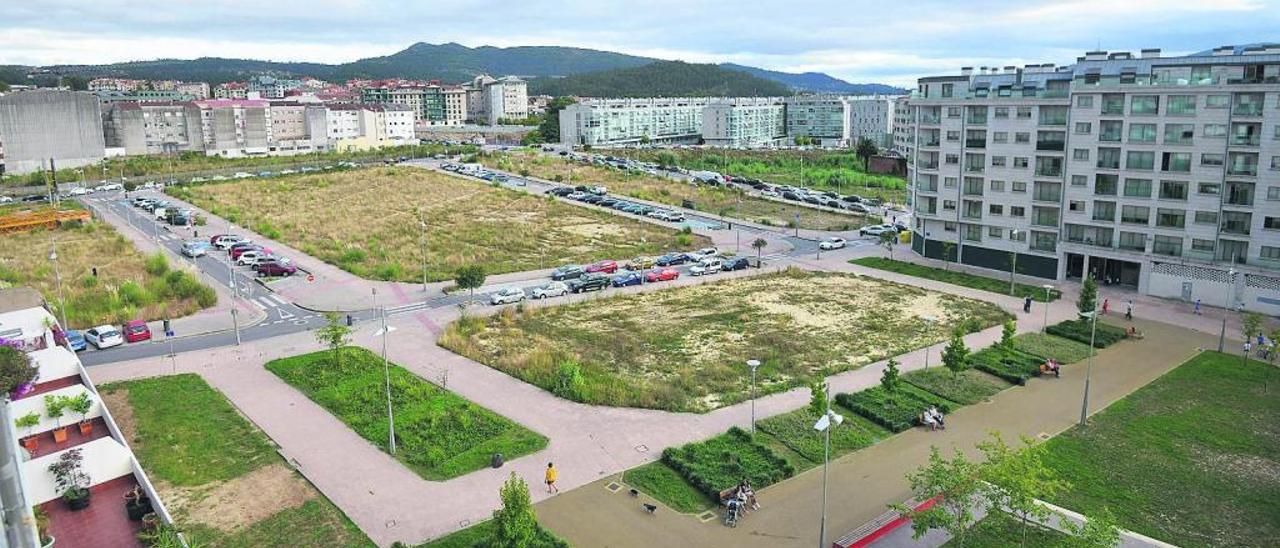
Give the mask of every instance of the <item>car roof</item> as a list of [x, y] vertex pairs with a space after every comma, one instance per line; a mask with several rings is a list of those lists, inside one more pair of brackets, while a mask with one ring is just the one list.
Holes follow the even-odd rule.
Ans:
[[142, 320], [132, 320], [128, 322], [127, 321], [126, 326], [130, 327], [139, 326], [139, 325], [144, 326], [146, 325], [146, 322]]
[[111, 325], [101, 325], [93, 328], [92, 329], [99, 332], [110, 330], [114, 331], [115, 327]]

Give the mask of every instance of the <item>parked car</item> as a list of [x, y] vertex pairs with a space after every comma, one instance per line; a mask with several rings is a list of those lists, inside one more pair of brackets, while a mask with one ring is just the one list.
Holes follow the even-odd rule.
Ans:
[[568, 282], [568, 286], [571, 292], [576, 293], [582, 293], [587, 291], [600, 290], [610, 285], [611, 281], [609, 277], [598, 273], [587, 273], [578, 278], [572, 280]]
[[645, 281], [650, 282], [669, 281], [678, 279], [680, 272], [673, 268], [656, 268], [648, 271], [645, 275]]
[[627, 270], [644, 270], [653, 267], [655, 263], [655, 259], [651, 257], [640, 256], [629, 261], [623, 266]]
[[212, 242], [215, 247], [221, 250], [226, 250], [237, 244], [250, 242], [252, 241], [240, 235], [221, 235], [213, 238]]
[[720, 259], [712, 257], [708, 257], [700, 260], [697, 264], [690, 268], [690, 275], [697, 276], [712, 274], [720, 271], [722, 266]]
[[110, 183], [96, 186], [94, 191], [102, 192], [115, 191], [119, 191], [123, 190], [123, 185], [116, 183]]
[[270, 252], [262, 248], [254, 249], [250, 249], [246, 248], [236, 256], [235, 259], [237, 265], [248, 266], [252, 266], [261, 260], [270, 256]]
[[733, 271], [746, 269], [751, 266], [750, 259], [743, 257], [733, 257], [722, 260], [721, 271]]
[[555, 187], [546, 191], [546, 193], [551, 195], [564, 197], [574, 192], [573, 189], [566, 187]]
[[73, 351], [78, 352], [87, 349], [87, 343], [84, 334], [77, 330], [67, 330], [64, 334], [69, 348]]
[[284, 262], [281, 258], [276, 257], [265, 260], [261, 260], [252, 266], [258, 276], [293, 276], [298, 270], [296, 266], [288, 262]]
[[9, 196], [0, 195], [0, 203], [9, 203], [13, 202], [13, 198]]
[[543, 299], [551, 297], [556, 297], [565, 295], [569, 293], [569, 286], [563, 282], [558, 281], [554, 281], [534, 288], [529, 292], [532, 299]]
[[584, 270], [587, 273], [597, 273], [612, 274], [618, 271], [618, 265], [616, 261], [612, 260], [602, 260], [587, 266]]
[[206, 255], [209, 244], [202, 241], [188, 241], [183, 243], [181, 250], [182, 254], [190, 258], [196, 258]]
[[607, 192], [607, 188], [603, 186], [593, 186], [587, 190], [589, 192], [601, 196], [605, 195]]
[[229, 249], [229, 258], [234, 261], [238, 261], [242, 255], [248, 252], [254, 251], [255, 252], [264, 250], [263, 246], [251, 243], [239, 243], [241, 244], [236, 244]]
[[846, 247], [846, 240], [838, 237], [828, 237], [819, 243], [819, 248], [823, 250], [832, 250]]
[[863, 227], [859, 230], [859, 234], [863, 236], [871, 235], [872, 236], [878, 236], [887, 232], [896, 233], [897, 229], [891, 224], [884, 224], [882, 225], [874, 225]]
[[643, 281], [642, 275], [636, 271], [627, 271], [613, 277], [611, 284], [615, 287], [622, 287], [634, 285], [641, 285]]
[[85, 340], [96, 348], [101, 349], [117, 346], [124, 344], [124, 339], [121, 333], [115, 327], [108, 325], [102, 325], [87, 330], [84, 334]]
[[558, 281], [574, 279], [582, 276], [585, 272], [582, 266], [578, 265], [565, 265], [555, 269], [551, 275], [552, 280]]
[[495, 305], [508, 304], [518, 302], [525, 300], [526, 295], [522, 289], [515, 287], [507, 287], [499, 290], [490, 296], [490, 304]]
[[690, 261], [689, 255], [684, 253], [669, 253], [659, 257], [655, 261], [655, 265], [663, 267], [683, 264]]
[[92, 192], [92, 190], [88, 188], [82, 187], [78, 187], [69, 191], [69, 196], [77, 196], [86, 195]]
[[132, 343], [150, 340], [152, 336], [151, 331], [145, 321], [141, 320], [133, 320], [126, 323], [124, 327], [124, 338], [126, 342]]
[[691, 259], [695, 261], [707, 258], [715, 257], [719, 253], [716, 247], [706, 247], [690, 253]]
[[762, 197], [766, 197], [775, 198], [780, 196], [776, 191], [768, 190], [763, 190], [758, 193]]

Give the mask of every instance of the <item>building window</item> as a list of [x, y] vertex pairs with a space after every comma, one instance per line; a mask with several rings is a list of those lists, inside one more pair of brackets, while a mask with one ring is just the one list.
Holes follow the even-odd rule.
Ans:
[[1185, 228], [1185, 211], [1181, 210], [1158, 208], [1157, 211], [1156, 226], [1170, 228]]
[[998, 131], [992, 133], [992, 141], [995, 143], [1006, 143], [1008, 140], [1008, 132], [1002, 132]]
[[1219, 183], [1199, 183], [1197, 192], [1200, 194], [1209, 195], [1219, 195], [1221, 186]]
[[1097, 174], [1095, 180], [1095, 189], [1094, 193], [1097, 195], [1109, 195], [1113, 196], [1117, 194], [1119, 179], [1118, 175], [1112, 174]]
[[1207, 138], [1222, 138], [1226, 136], [1228, 131], [1227, 125], [1223, 124], [1205, 124], [1203, 127], [1203, 136]]
[[1214, 240], [1192, 239], [1191, 244], [1191, 250], [1194, 252], [1207, 253], [1212, 254], [1214, 251]]
[[1002, 180], [990, 180], [990, 190], [994, 192], [1003, 192], [1005, 189], [1005, 182]]
[[1015, 217], [1025, 217], [1025, 207], [1021, 206], [1010, 206], [1010, 216]]
[[1080, 95], [1076, 97], [1075, 106], [1081, 108], [1088, 108], [1093, 106], [1093, 101], [1094, 97], [1091, 95]]
[[1159, 96], [1149, 95], [1135, 95], [1131, 97], [1130, 108], [1130, 114], [1135, 115], [1154, 115], [1159, 114]]
[[1190, 116], [1196, 114], [1196, 97], [1192, 95], [1173, 95], [1168, 97], [1168, 101], [1167, 106], [1169, 115]]
[[1017, 193], [1025, 193], [1027, 190], [1027, 183], [1020, 181], [1012, 181], [1012, 192]]
[[1023, 169], [1027, 168], [1029, 164], [1029, 159], [1025, 157], [1015, 157], [1013, 167]]
[[1056, 242], [1057, 238], [1055, 234], [1047, 232], [1033, 231], [1032, 234], [1033, 237], [1031, 245], [1032, 250], [1051, 252], [1056, 251]]
[[961, 114], [961, 107], [947, 107], [947, 118], [960, 118]]
[[1002, 238], [1003, 229], [999, 227], [993, 227], [988, 227], [988, 236], [991, 238], [998, 239]]
[[1003, 215], [1003, 205], [997, 204], [989, 204], [989, 215]]
[[1067, 111], [1066, 107], [1060, 106], [1041, 106], [1039, 109], [1039, 125], [1044, 126], [1065, 126], [1067, 122]]
[[944, 188], [956, 188], [958, 184], [958, 179], [955, 177], [944, 177]]
[[981, 241], [982, 233], [982, 225], [977, 225], [965, 224], [963, 227], [963, 238], [968, 241]]
[[1116, 121], [1104, 120], [1099, 122], [1099, 126], [1100, 130], [1098, 140], [1102, 142], [1121, 142], [1123, 131], [1123, 121]]
[[1152, 170], [1154, 167], [1154, 152], [1148, 151], [1128, 151], [1126, 158], [1126, 169], [1135, 170]]
[[1009, 235], [1009, 240], [1017, 242], [1025, 242], [1027, 238], [1027, 231], [1023, 230], [1010, 230]]
[[1073, 160], [1080, 161], [1088, 161], [1090, 158], [1090, 149], [1078, 148], [1080, 149], [1073, 149]]
[[1042, 201], [1057, 202], [1061, 200], [1061, 183], [1037, 181], [1033, 187], [1033, 200]]
[[1153, 239], [1152, 253], [1173, 256], [1182, 256], [1183, 239], [1179, 237], [1160, 235], [1156, 235]]
[[1126, 178], [1124, 184], [1124, 191], [1123, 195], [1127, 197], [1132, 197], [1151, 198], [1151, 191], [1152, 181], [1148, 179]]
[[1160, 181], [1160, 199], [1185, 201], [1188, 196], [1188, 189], [1189, 183], [1182, 181]]
[[954, 211], [956, 208], [956, 202], [953, 200], [943, 200], [943, 211]]
[[1271, 217], [1269, 216], [1264, 218], [1263, 228], [1266, 229], [1275, 230], [1280, 229], [1280, 217]]
[[1087, 134], [1091, 133], [1091, 128], [1092, 126], [1090, 122], [1078, 122], [1075, 124], [1075, 128], [1074, 132], [1077, 134]]
[[1164, 134], [1164, 143], [1176, 145], [1188, 145], [1193, 143], [1194, 124], [1166, 124]]
[[1223, 154], [1217, 153], [1203, 153], [1201, 156], [1201, 166], [1220, 166], [1224, 165], [1225, 158]]
[[1102, 98], [1101, 115], [1124, 115], [1124, 94], [1104, 94]]
[[1188, 152], [1182, 153], [1175, 153], [1165, 152], [1162, 156], [1162, 170], [1169, 172], [1189, 172], [1191, 167], [1191, 160], [1192, 154]]
[[1157, 124], [1135, 123], [1130, 125], [1128, 141], [1132, 143], [1156, 143]]
[[1280, 260], [1280, 247], [1268, 246], [1261, 246], [1260, 254], [1260, 258], [1271, 260]]
[[1119, 169], [1120, 165], [1121, 149], [1117, 148], [1101, 147], [1097, 149], [1097, 160], [1096, 167], [1106, 169]]
[[1055, 207], [1046, 207], [1032, 206], [1032, 225], [1055, 227], [1059, 224], [1059, 209]]
[[1015, 143], [1022, 144], [1026, 144], [1030, 143], [1030, 132], [1015, 132]]
[[946, 134], [946, 141], [951, 142], [958, 142], [960, 139], [960, 132], [957, 130], [949, 130]]
[[1195, 211], [1194, 216], [1194, 223], [1199, 224], [1216, 225], [1218, 222], [1218, 213], [1215, 211]]
[[1087, 186], [1087, 180], [1088, 180], [1086, 175], [1071, 175], [1071, 186]]
[[994, 107], [994, 118], [1008, 118], [1009, 114], [1009, 111], [1008, 107]]
[[1145, 246], [1146, 235], [1141, 233], [1122, 232], [1121, 231], [1119, 236], [1119, 247], [1122, 249], [1140, 251], [1145, 251], [1146, 245]]
[[949, 232], [956, 232], [956, 224], [953, 222], [944, 222], [944, 231]]
[[1083, 213], [1086, 208], [1086, 202], [1077, 200], [1069, 201], [1069, 211], [1077, 213]]
[[1280, 200], [1280, 187], [1274, 186], [1270, 186], [1267, 190], [1267, 200], [1271, 201], [1275, 201]]
[[1149, 224], [1150, 207], [1124, 205], [1121, 211], [1121, 222], [1129, 224], [1140, 224], [1145, 225]]
[[991, 165], [994, 167], [1002, 167], [1006, 166], [1006, 161], [1008, 159], [1004, 156], [991, 156]]
[[1021, 106], [1017, 107], [1016, 116], [1020, 119], [1030, 119], [1032, 114], [1031, 107], [1027, 106]]
[[945, 83], [941, 85], [941, 95], [945, 98], [949, 98], [953, 96], [954, 84]]
[[1206, 97], [1206, 108], [1228, 108], [1230, 105], [1230, 95], [1210, 95]]
[[1092, 218], [1093, 220], [1098, 221], [1115, 222], [1115, 209], [1116, 203], [1108, 201], [1095, 201]]

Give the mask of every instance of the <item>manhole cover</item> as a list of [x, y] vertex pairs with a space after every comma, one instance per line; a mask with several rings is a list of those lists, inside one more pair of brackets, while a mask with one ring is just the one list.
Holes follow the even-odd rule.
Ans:
[[471, 525], [471, 521], [468, 519], [464, 519], [459, 522], [459, 527], [461, 528], [465, 528]]
[[604, 487], [612, 493], [615, 493], [622, 489], [622, 485], [616, 482], [610, 482]]
[[1037, 435], [1037, 437], [1043, 440], [1047, 440], [1051, 437], [1048, 433], [1042, 432]]
[[396, 526], [396, 521], [394, 520], [389, 520], [385, 523], [386, 528], [392, 528]]
[[711, 511], [707, 511], [697, 516], [700, 522], [705, 523], [716, 519], [717, 515]]
[[644, 453], [648, 451], [648, 449], [647, 445], [642, 444], [635, 447], [635, 450], [639, 452]]

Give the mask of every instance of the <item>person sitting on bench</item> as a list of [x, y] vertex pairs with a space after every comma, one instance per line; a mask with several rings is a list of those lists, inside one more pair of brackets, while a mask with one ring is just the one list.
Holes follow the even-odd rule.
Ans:
[[758, 510], [760, 507], [753, 490], [745, 478], [737, 485], [737, 496], [739, 500], [743, 502], [745, 507], [754, 510]]
[[1060, 377], [1060, 364], [1053, 359], [1047, 359], [1040, 367], [1040, 371], [1042, 375], [1044, 374], [1053, 373], [1056, 377]]
[[930, 406], [922, 415], [921, 419], [924, 424], [930, 427], [933, 432], [940, 428], [945, 430], [945, 422], [942, 413], [934, 406]]

